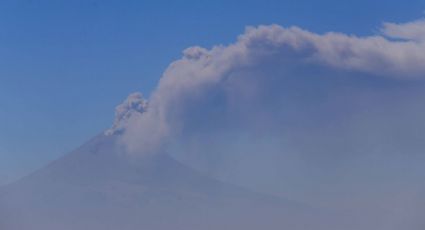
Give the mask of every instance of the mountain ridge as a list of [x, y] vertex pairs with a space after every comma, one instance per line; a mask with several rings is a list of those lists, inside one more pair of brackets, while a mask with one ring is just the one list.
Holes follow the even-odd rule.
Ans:
[[[177, 161], [165, 153], [160, 153], [141, 156], [128, 156], [118, 141], [119, 135], [106, 135], [100, 134], [72, 152], [54, 161], [43, 168], [19, 180], [0, 189], [0, 226], [6, 230], [42, 230], [59, 229], [63, 230], [80, 229], [98, 230], [103, 229], [122, 229], [126, 230], [141, 229], [251, 229], [258, 229], [269, 226], [265, 229], [281, 229], [284, 225], [293, 230], [317, 229], [321, 214], [303, 205], [290, 201], [286, 201], [257, 193], [235, 186], [223, 183], [188, 167]], [[300, 218], [305, 218], [304, 224]]]

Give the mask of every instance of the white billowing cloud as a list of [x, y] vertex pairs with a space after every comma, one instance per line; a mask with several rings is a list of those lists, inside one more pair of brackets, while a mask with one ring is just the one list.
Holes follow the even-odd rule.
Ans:
[[124, 131], [130, 120], [136, 116], [139, 116], [147, 110], [148, 103], [144, 98], [142, 94], [137, 92], [138, 93], [131, 93], [124, 102], [116, 107], [115, 112], [115, 117], [114, 122], [111, 128], [105, 131], [105, 135], [110, 135]]
[[253, 44], [267, 44], [274, 48], [276, 52], [293, 52], [299, 56], [300, 61], [323, 64], [338, 69], [359, 71], [374, 74], [400, 78], [417, 77], [422, 77], [425, 72], [425, 67], [421, 64], [425, 59], [425, 43], [418, 42], [413, 40], [403, 41], [393, 41], [380, 36], [360, 37], [332, 32], [320, 35], [306, 31], [296, 27], [285, 29], [279, 26], [259, 26], [261, 27], [248, 29], [241, 39], [248, 47]]
[[[297, 27], [284, 28], [278, 25], [250, 27], [232, 44], [225, 46], [219, 45], [212, 48], [192, 47], [184, 50], [183, 57], [169, 65], [149, 99], [149, 104], [139, 96], [126, 101], [117, 111], [117, 118], [110, 134], [118, 132], [130, 154], [144, 155], [170, 149], [189, 154], [194, 153], [196, 157], [183, 157], [185, 162], [202, 170], [209, 167], [218, 178], [266, 192], [270, 192], [331, 206], [357, 207], [361, 216], [371, 216], [377, 220], [386, 220], [387, 229], [402, 223], [406, 223], [406, 219], [396, 220], [398, 213], [422, 213], [424, 207], [404, 204], [411, 191], [424, 191], [423, 176], [425, 121], [425, 64], [425, 41], [418, 32], [425, 29], [420, 20], [411, 23], [399, 24], [384, 23], [383, 34], [362, 37], [333, 32], [322, 34], [313, 33]], [[192, 163], [204, 157], [207, 165]], [[223, 161], [223, 155], [226, 162], [218, 166], [213, 163]], [[424, 222], [411, 220], [412, 224]], [[392, 213], [395, 206], [399, 211]], [[417, 28], [411, 31], [412, 24]]]
[[383, 34], [387, 36], [398, 39], [403, 39], [420, 42], [424, 42], [425, 40], [425, 19], [422, 19], [414, 21], [405, 23], [384, 23], [382, 30]]
[[[122, 138], [131, 152], [152, 152], [162, 145], [166, 138], [180, 133], [202, 116], [211, 116], [219, 110], [223, 113], [245, 112], [264, 117], [270, 116], [261, 107], [273, 100], [273, 96], [285, 94], [279, 84], [286, 87], [285, 79], [300, 73], [320, 68], [333, 75], [356, 74], [368, 78], [416, 81], [425, 80], [425, 43], [422, 38], [425, 28], [422, 19], [411, 23], [399, 24], [384, 23], [384, 35], [361, 37], [333, 32], [318, 34], [296, 27], [284, 28], [277, 25], [250, 27], [246, 29], [245, 33], [239, 36], [236, 42], [227, 46], [215, 46], [210, 50], [200, 47], [192, 47], [185, 50], [182, 58], [170, 64], [150, 98], [148, 109], [145, 101], [138, 97], [143, 113], [135, 118], [125, 111], [131, 107], [127, 101], [117, 114], [117, 119], [112, 130], [126, 129]], [[241, 103], [260, 107], [252, 111], [250, 106], [240, 107]], [[405, 40], [394, 40], [393, 37], [401, 37]], [[210, 122], [216, 122], [212, 116]], [[271, 108], [279, 106], [275, 103]]]

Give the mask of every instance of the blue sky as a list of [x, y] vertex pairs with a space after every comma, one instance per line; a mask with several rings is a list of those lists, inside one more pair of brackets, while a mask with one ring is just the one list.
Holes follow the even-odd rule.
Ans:
[[73, 149], [112, 124], [114, 107], [118, 104], [131, 92], [140, 91], [148, 95], [154, 88], [162, 73], [171, 61], [180, 58], [182, 49], [194, 45], [209, 47], [215, 44], [229, 44], [249, 25], [270, 24], [275, 23], [285, 26], [296, 25], [315, 32], [337, 31], [349, 34], [366, 35], [375, 33], [383, 21], [398, 22], [410, 21], [422, 17], [425, 6], [425, 1], [352, 1], [327, 0], [323, 1], [183, 1], [104, 1], [4, 0], [0, 5], [0, 184], [14, 179], [34, 170]]

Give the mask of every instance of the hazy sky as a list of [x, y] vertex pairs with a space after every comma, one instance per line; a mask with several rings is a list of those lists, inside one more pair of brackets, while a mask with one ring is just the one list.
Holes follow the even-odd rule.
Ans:
[[276, 24], [287, 26], [296, 25], [314, 32], [338, 31], [349, 34], [366, 35], [375, 33], [383, 21], [398, 22], [410, 21], [422, 17], [425, 6], [425, 1], [416, 0], [406, 3], [402, 1], [337, 1], [333, 0], [319, 1], [186, 1], [182, 2], [150, 1], [104, 1], [4, 0], [0, 5], [0, 184], [26, 174], [73, 149], [112, 124], [114, 107], [118, 104], [131, 92], [141, 91], [147, 95], [153, 90], [162, 73], [172, 60], [178, 59], [185, 48], [195, 45], [208, 46], [232, 43], [247, 25]]

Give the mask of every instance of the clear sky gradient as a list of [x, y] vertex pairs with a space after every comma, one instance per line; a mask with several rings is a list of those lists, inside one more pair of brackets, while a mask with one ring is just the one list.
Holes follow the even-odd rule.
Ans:
[[165, 1], [107, 0], [103, 1], [89, 0], [60, 1], [56, 0], [0, 0], [0, 185], [15, 179], [42, 166], [68, 152], [111, 125], [115, 108], [130, 92], [141, 91], [148, 96], [155, 86], [162, 72], [172, 60], [179, 58], [183, 49], [193, 45], [208, 47], [217, 44], [228, 44], [249, 25], [270, 24], [275, 23], [284, 26], [296, 25], [315, 32], [337, 31], [350, 34], [363, 35], [375, 33], [383, 21], [404, 22], [422, 17], [425, 6], [425, 0], [400, 1], [386, 0], [373, 1], [368, 0], [348, 1], [329, 0], [319, 1], [305, 0], [217, 1]]

